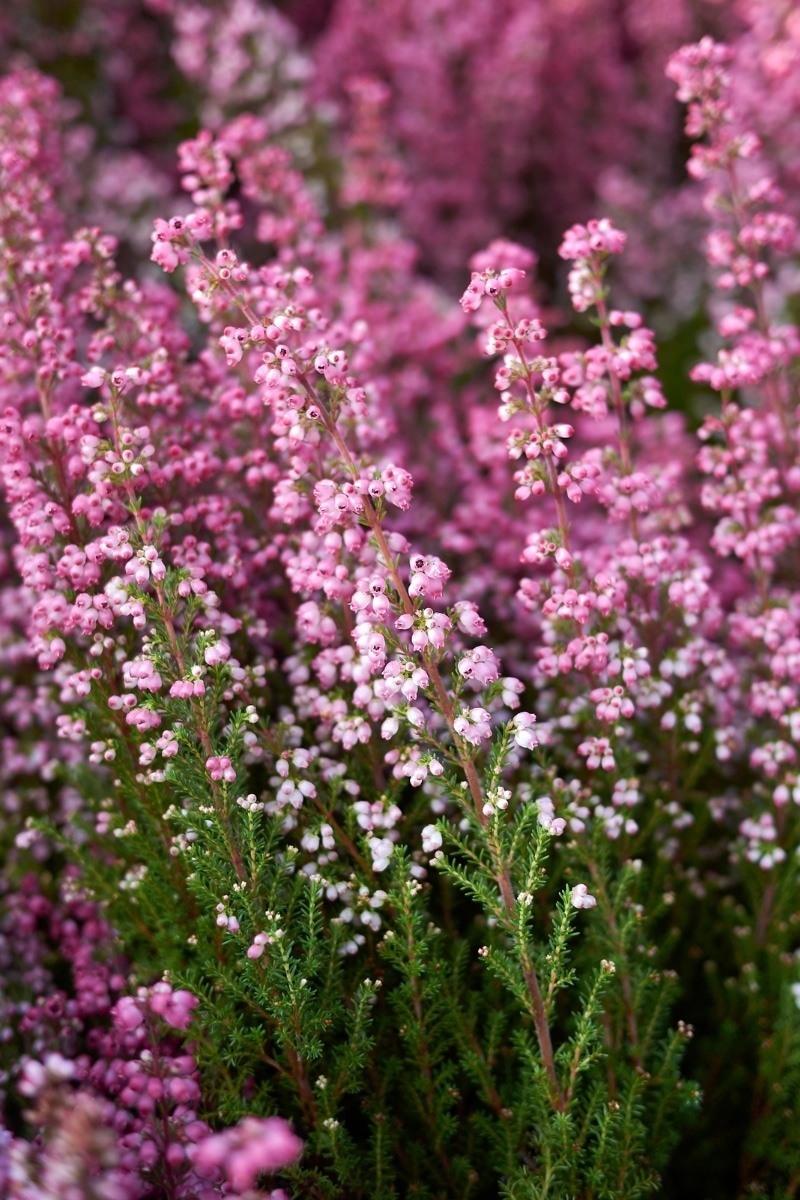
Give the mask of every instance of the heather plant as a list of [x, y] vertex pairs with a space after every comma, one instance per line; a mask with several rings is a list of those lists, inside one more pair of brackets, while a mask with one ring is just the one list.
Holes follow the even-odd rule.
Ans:
[[[29, 69], [0, 81], [1, 464], [6, 510], [3, 602], [4, 838], [8, 867], [2, 933], [3, 1186], [11, 1196], [186, 1197], [549, 1197], [792, 1195], [798, 1182], [798, 693], [796, 333], [785, 307], [796, 226], [733, 85], [757, 21], [734, 49], [706, 38], [674, 54], [667, 70], [688, 110], [693, 185], [704, 190], [714, 288], [693, 383], [706, 410], [696, 431], [660, 384], [657, 339], [641, 311], [614, 298], [627, 235], [608, 217], [571, 225], [558, 248], [573, 318], [554, 305], [528, 247], [499, 237], [473, 252], [461, 304], [420, 276], [403, 206], [418, 194], [413, 155], [396, 140], [392, 89], [360, 67], [345, 85], [354, 117], [334, 170], [327, 141], [315, 160], [299, 65], [287, 27], [258, 5], [231, 4], [219, 39], [203, 6], [157, 5], [176, 26], [178, 64], [206, 92], [205, 127], [177, 147], [182, 199], [155, 220], [150, 263], [126, 270], [133, 246], [88, 223], [73, 162], [74, 116], [51, 81]], [[270, 29], [288, 48], [276, 56], [259, 38]]]

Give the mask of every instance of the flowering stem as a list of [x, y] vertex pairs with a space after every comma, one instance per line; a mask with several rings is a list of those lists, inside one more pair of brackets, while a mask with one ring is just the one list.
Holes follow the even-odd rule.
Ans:
[[[784, 475], [792, 454], [793, 433], [789, 416], [789, 403], [781, 385], [786, 383], [786, 378], [773, 370], [765, 380], [764, 391], [769, 407], [778, 415], [784, 435], [784, 446], [781, 455], [781, 471]], [[747, 222], [735, 166], [732, 162], [728, 164], [727, 172], [732, 210], [738, 236]], [[765, 339], [770, 339], [770, 324], [766, 309], [762, 281], [757, 277], [753, 277], [749, 286], [755, 303], [757, 328]]]
[[[235, 870], [240, 881], [246, 879], [246, 873], [241, 855], [234, 839], [229, 814], [226, 809], [219, 786], [215, 780], [211, 780], [210, 785], [216, 809], [225, 831], [227, 846]], [[186, 675], [186, 665], [184, 656], [179, 643], [171, 611], [163, 588], [159, 582], [154, 581], [154, 587], [161, 617], [166, 631], [172, 653], [182, 677]], [[204, 705], [199, 699], [193, 699], [191, 703], [194, 714], [196, 727], [207, 759], [213, 757], [213, 749], [208, 729]], [[132, 484], [128, 481], [126, 489], [130, 506], [142, 541], [147, 543], [147, 530], [135, 501], [135, 495]], [[117, 431], [115, 422], [115, 441]]]
[[[484, 801], [480, 781], [474, 760], [466, 751], [455, 729], [455, 713], [437, 665], [431, 655], [425, 655], [425, 664], [435, 692], [440, 710], [449, 730], [468, 785], [475, 817], [483, 828], [487, 827], [488, 819], [483, 812]], [[525, 952], [522, 965], [524, 977], [531, 1001], [531, 1013], [535, 1026], [542, 1059], [550, 1086], [552, 1106], [558, 1111], [564, 1111], [566, 1102], [558, 1081], [549, 1025], [536, 969]], [[364, 515], [391, 577], [405, 614], [414, 617], [416, 610], [398, 570], [382, 529], [381, 521], [368, 496], [363, 496]], [[336, 446], [348, 470], [357, 480], [358, 471], [349, 450], [333, 420], [304, 374], [299, 378], [304, 389], [320, 412], [324, 427]], [[509, 870], [503, 862], [498, 850], [489, 839], [495, 879], [510, 921], [515, 921], [516, 902]]]
[[[570, 546], [569, 527], [562, 491], [558, 483], [557, 471], [551, 454], [545, 454], [551, 489], [556, 505], [560, 533], [563, 546], [570, 556], [570, 564], [566, 571], [571, 588], [575, 586], [575, 573]], [[535, 417], [540, 434], [544, 434], [546, 428], [534, 386], [531, 370], [527, 360], [522, 342], [512, 334], [511, 342], [514, 346], [522, 367], [531, 410]], [[504, 311], [509, 328], [512, 328], [505, 308]]]
[[[610, 381], [614, 408], [618, 422], [620, 455], [624, 473], [628, 475], [632, 474], [633, 468], [630, 450], [630, 431], [627, 413], [623, 399], [619, 378], [614, 371], [608, 370], [608, 376]], [[610, 325], [605, 296], [599, 287], [596, 302], [602, 343], [609, 356], [613, 356], [617, 349], [610, 332]], [[638, 520], [635, 510], [630, 508], [630, 522], [632, 535], [637, 543], [639, 540]]]
[[[730, 404], [730, 393], [724, 390], [721, 395], [721, 405], [725, 443], [730, 455], [730, 469], [740, 494], [747, 497], [749, 489], [741, 477], [735, 447], [731, 441], [727, 417]], [[769, 604], [769, 591], [770, 575], [763, 563], [757, 540], [753, 553], [753, 575], [758, 591], [762, 610], [766, 610]], [[743, 521], [749, 541], [753, 542], [755, 533], [750, 505], [744, 504]]]

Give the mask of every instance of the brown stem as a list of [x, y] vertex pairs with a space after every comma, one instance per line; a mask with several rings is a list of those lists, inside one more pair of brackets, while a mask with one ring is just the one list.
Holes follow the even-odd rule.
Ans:
[[317, 1119], [316, 1100], [301, 1058], [293, 1046], [287, 1044], [285, 1049], [292, 1077], [298, 1090], [301, 1105], [307, 1122], [312, 1126], [316, 1125]]
[[486, 1093], [487, 1100], [496, 1115], [501, 1116], [507, 1111], [504, 1107], [502, 1100], [493, 1083], [483, 1050], [473, 1029], [470, 1028], [467, 1035], [472, 1050], [484, 1070], [482, 1072], [482, 1083]]

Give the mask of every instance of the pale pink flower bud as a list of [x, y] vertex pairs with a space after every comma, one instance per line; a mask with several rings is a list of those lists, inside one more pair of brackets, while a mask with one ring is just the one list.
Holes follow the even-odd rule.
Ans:
[[426, 825], [422, 831], [422, 845], [424, 853], [433, 853], [441, 848], [442, 844], [442, 836], [438, 829], [433, 825]]
[[571, 891], [571, 900], [572, 906], [578, 909], [590, 909], [595, 907], [597, 903], [596, 898], [589, 893], [587, 885], [583, 884], [576, 884]]
[[106, 376], [106, 372], [101, 368], [96, 366], [89, 369], [81, 378], [81, 382], [84, 387], [93, 388], [99, 388], [104, 383]]

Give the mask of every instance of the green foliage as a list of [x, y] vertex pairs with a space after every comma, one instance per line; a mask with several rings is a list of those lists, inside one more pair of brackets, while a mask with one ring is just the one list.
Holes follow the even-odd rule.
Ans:
[[[116, 816], [108, 854], [100, 855], [79, 840], [68, 847], [80, 861], [87, 886], [105, 905], [142, 983], [163, 972], [201, 998], [197, 1052], [211, 1117], [230, 1124], [251, 1113], [289, 1115], [307, 1142], [303, 1160], [286, 1174], [297, 1195], [328, 1198], [461, 1197], [640, 1197], [656, 1189], [658, 1164], [667, 1157], [682, 1099], [678, 1069], [684, 1037], [666, 1034], [675, 983], [640, 952], [644, 874], [629, 861], [619, 866], [601, 844], [586, 865], [599, 906], [588, 918], [575, 908], [561, 857], [534, 801], [515, 798], [503, 808], [510, 750], [508, 733], [498, 738], [485, 769], [483, 794], [500, 802], [489, 817], [478, 819], [455, 776], [446, 783], [450, 814], [437, 826], [447, 845], [427, 870], [400, 843], [383, 875], [374, 875], [365, 838], [338, 780], [316, 781], [314, 800], [287, 824], [286, 810], [267, 811], [254, 795], [242, 796], [243, 780], [264, 768], [245, 763], [253, 704], [225, 709], [222, 700], [229, 682], [223, 664], [207, 674], [203, 699], [166, 702], [180, 750], [155, 780], [142, 772], [136, 738], [118, 740], [112, 784]], [[186, 672], [202, 661], [209, 635], [191, 630], [191, 613], [176, 634], [154, 610], [150, 652], [157, 667], [176, 645]], [[303, 871], [300, 838], [326, 824], [338, 848], [329, 873]], [[295, 736], [286, 724], [262, 732], [274, 762], [288, 762]], [[208, 753], [230, 757], [237, 779], [211, 781], [204, 761]], [[82, 713], [98, 738], [106, 734], [107, 716], [87, 705]], [[109, 811], [96, 776], [81, 780], [100, 813]], [[552, 1068], [542, 1059], [542, 1025], [553, 1031]], [[345, 881], [352, 918], [330, 902]], [[352, 941], [357, 913], [380, 914], [362, 925], [362, 945]]]
[[[158, 697], [163, 729], [171, 730], [178, 751], [157, 769], [142, 759], [143, 738], [99, 701], [77, 708], [97, 745], [114, 745], [114, 758], [101, 774], [79, 765], [71, 777], [91, 805], [95, 822], [46, 832], [80, 863], [86, 888], [103, 904], [141, 984], [163, 975], [200, 998], [195, 1045], [209, 1120], [231, 1125], [248, 1114], [289, 1116], [306, 1143], [302, 1160], [285, 1175], [296, 1197], [361, 1200], [427, 1197], [431, 1200], [616, 1200], [662, 1194], [673, 1148], [700, 1105], [699, 1089], [680, 1075], [691, 1027], [674, 1019], [679, 993], [674, 962], [691, 977], [691, 937], [737, 947], [727, 965], [736, 984], [721, 987], [716, 966], [705, 979], [728, 1023], [737, 1071], [745, 1054], [757, 1076], [747, 1148], [751, 1182], [788, 1198], [800, 1169], [793, 1129], [800, 1095], [800, 1046], [795, 996], [784, 982], [796, 931], [789, 873], [771, 892], [767, 940], [762, 881], [743, 872], [741, 891], [712, 912], [698, 900], [696, 876], [676, 877], [656, 851], [665, 805], [657, 789], [636, 809], [641, 833], [613, 840], [598, 821], [576, 840], [552, 832], [543, 793], [564, 797], [564, 785], [541, 752], [533, 765], [519, 762], [509, 726], [497, 734], [477, 780], [484, 806], [477, 808], [457, 755], [447, 755], [452, 772], [437, 779], [441, 849], [426, 856], [417, 849], [431, 798], [392, 778], [378, 795], [369, 747], [352, 750], [344, 774], [322, 756], [303, 755], [303, 730], [291, 713], [269, 726], [258, 713], [280, 680], [253, 668], [234, 692], [227, 663], [206, 663], [216, 640], [195, 601], [180, 609], [171, 577], [160, 596], [138, 594], [149, 616], [147, 657], [164, 675], [203, 676], [205, 691], [199, 698]], [[358, 794], [385, 811], [400, 802], [400, 836], [385, 868], [377, 871], [352, 796]], [[289, 804], [274, 801], [283, 782], [305, 789]], [[228, 777], [212, 778], [208, 760], [228, 760]], [[695, 762], [686, 774], [691, 788], [704, 769]], [[581, 887], [597, 906], [582, 910]]]

